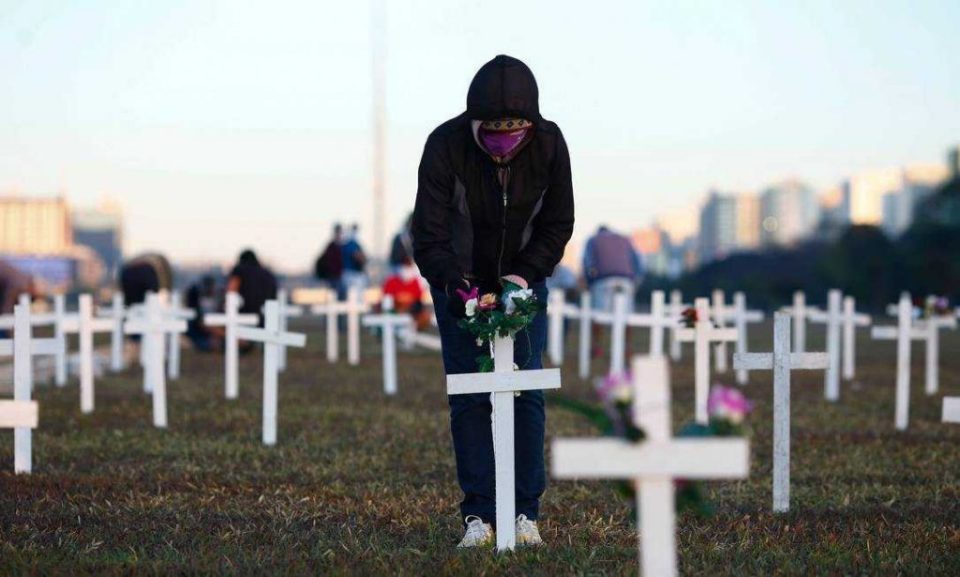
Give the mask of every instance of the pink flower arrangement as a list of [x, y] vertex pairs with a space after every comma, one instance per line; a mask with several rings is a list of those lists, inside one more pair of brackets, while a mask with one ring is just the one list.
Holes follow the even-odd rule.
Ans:
[[753, 404], [737, 389], [715, 384], [710, 393], [708, 400], [708, 411], [712, 419], [726, 420], [735, 425], [741, 424], [753, 408]]
[[596, 381], [595, 386], [598, 395], [602, 403], [609, 405], [614, 405], [620, 403], [630, 403], [633, 394], [632, 389], [632, 380], [629, 373], [624, 373], [620, 374], [610, 374]]

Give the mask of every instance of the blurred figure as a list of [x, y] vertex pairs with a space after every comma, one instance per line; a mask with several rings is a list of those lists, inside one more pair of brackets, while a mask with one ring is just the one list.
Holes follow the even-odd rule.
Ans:
[[[595, 235], [587, 241], [583, 255], [583, 269], [593, 309], [608, 312], [613, 308], [613, 295], [618, 292], [625, 292], [628, 296], [627, 303], [628, 313], [633, 311], [636, 288], [642, 274], [642, 267], [639, 255], [628, 238], [612, 231], [606, 225], [601, 225]], [[594, 343], [599, 343], [599, 326], [594, 325]], [[594, 349], [594, 357], [602, 356], [602, 350], [597, 344]], [[628, 333], [627, 342], [631, 342]]]
[[146, 253], [128, 261], [122, 266], [120, 274], [120, 282], [126, 306], [144, 303], [147, 292], [157, 292], [161, 290], [171, 290], [173, 283], [173, 272], [169, 261], [162, 255], [158, 253]]
[[[34, 298], [39, 295], [32, 277], [5, 261], [0, 260], [0, 314], [7, 315], [13, 314], [13, 309], [21, 294], [27, 294]], [[10, 332], [4, 329], [0, 329], [0, 338], [6, 338]]]
[[343, 270], [340, 285], [338, 289], [338, 299], [344, 300], [349, 290], [353, 288], [363, 290], [367, 285], [365, 270], [367, 258], [358, 240], [359, 226], [354, 223], [342, 246], [342, 256]]
[[227, 284], [227, 292], [235, 292], [239, 294], [242, 300], [240, 313], [258, 314], [260, 321], [259, 326], [263, 326], [263, 314], [262, 309], [267, 300], [275, 299], [277, 294], [277, 282], [274, 274], [260, 263], [254, 251], [246, 249], [240, 255], [237, 263], [230, 272]]
[[548, 289], [557, 289], [564, 290], [568, 301], [578, 289], [578, 280], [576, 274], [566, 265], [560, 263], [555, 268], [551, 276], [546, 279], [546, 284]]
[[204, 321], [204, 314], [216, 311], [218, 307], [217, 288], [216, 281], [212, 275], [206, 275], [190, 286], [186, 295], [186, 306], [195, 312], [195, 318], [189, 321], [186, 335], [190, 340], [197, 351], [208, 352], [218, 349], [219, 333], [211, 328], [206, 327]]
[[408, 258], [412, 264], [413, 256], [413, 240], [411, 230], [413, 214], [408, 216], [401, 229], [395, 236], [392, 242], [389, 258], [389, 265], [392, 272], [399, 273]]
[[414, 319], [417, 330], [422, 330], [430, 325], [430, 313], [424, 306], [422, 302], [424, 290], [420, 275], [411, 257], [407, 256], [402, 262], [395, 273], [387, 278], [382, 288], [384, 297], [389, 296], [393, 299], [393, 310], [400, 313], [409, 313]]
[[317, 279], [328, 284], [331, 288], [338, 289], [340, 284], [343, 271], [343, 229], [341, 223], [334, 224], [333, 237], [327, 245], [322, 253], [318, 258], [315, 265], [315, 275]]

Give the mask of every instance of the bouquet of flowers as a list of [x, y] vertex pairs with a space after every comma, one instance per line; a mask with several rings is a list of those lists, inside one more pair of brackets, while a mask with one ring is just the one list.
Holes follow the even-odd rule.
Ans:
[[478, 346], [488, 346], [489, 353], [477, 357], [478, 368], [479, 372], [492, 372], [494, 367], [493, 358], [493, 342], [498, 337], [511, 337], [528, 326], [543, 308], [543, 304], [538, 301], [532, 289], [524, 289], [512, 283], [507, 282], [500, 296], [493, 292], [481, 294], [476, 286], [467, 291], [457, 288], [457, 297], [463, 299], [466, 316], [457, 324], [476, 338]]
[[[594, 382], [600, 402], [600, 406], [563, 397], [553, 396], [552, 402], [586, 418], [597, 427], [602, 435], [617, 437], [636, 443], [643, 442], [646, 436], [643, 430], [636, 426], [632, 413], [633, 399], [633, 387], [629, 374], [610, 375]], [[742, 436], [747, 434], [745, 421], [753, 406], [738, 389], [715, 384], [708, 399], [709, 422], [705, 425], [691, 423], [682, 428], [677, 437], [719, 437]], [[676, 511], [690, 510], [699, 515], [710, 515], [713, 507], [706, 501], [700, 482], [681, 480], [676, 480]], [[616, 482], [617, 493], [636, 505], [634, 484], [628, 481]]]

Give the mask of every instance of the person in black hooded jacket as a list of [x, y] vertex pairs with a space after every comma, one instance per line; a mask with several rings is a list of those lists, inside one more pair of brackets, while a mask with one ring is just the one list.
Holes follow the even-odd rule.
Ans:
[[[481, 292], [499, 292], [507, 283], [532, 289], [541, 302], [546, 302], [545, 280], [561, 259], [574, 227], [574, 207], [569, 154], [560, 128], [540, 115], [537, 84], [531, 71], [522, 61], [501, 54], [481, 67], [469, 86], [466, 111], [436, 128], [427, 139], [419, 169], [417, 195], [412, 226], [415, 261], [431, 286], [442, 343], [442, 352], [446, 374], [474, 373], [480, 350], [472, 336], [456, 325], [464, 313], [464, 304], [455, 289], [481, 288]], [[460, 547], [490, 543], [495, 519], [494, 470], [489, 394], [449, 396], [450, 412], [459, 483], [464, 494], [460, 509], [467, 531]], [[524, 391], [515, 401], [517, 538], [520, 544], [539, 544], [539, 500], [545, 488], [544, 449], [545, 412], [542, 391]], [[542, 312], [527, 329], [515, 336], [515, 358], [522, 371], [541, 368], [546, 332], [546, 315]]]

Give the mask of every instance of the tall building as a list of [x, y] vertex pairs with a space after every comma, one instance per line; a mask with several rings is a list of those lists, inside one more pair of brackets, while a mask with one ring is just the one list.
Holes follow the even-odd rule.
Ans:
[[936, 188], [949, 177], [948, 169], [939, 165], [914, 165], [903, 169], [901, 173], [901, 183], [898, 188], [883, 196], [883, 215], [881, 226], [885, 233], [893, 237], [898, 236], [904, 232], [912, 225], [914, 218], [914, 209], [920, 202], [935, 192]]
[[949, 149], [947, 154], [948, 172], [949, 172], [948, 176], [951, 180], [960, 178], [960, 144]]
[[102, 261], [107, 274], [113, 276], [118, 272], [122, 262], [123, 238], [122, 229], [123, 225], [122, 210], [116, 202], [104, 201], [96, 208], [77, 209], [73, 213], [72, 224], [74, 243], [88, 247], [94, 251]]
[[707, 199], [700, 212], [699, 245], [699, 259], [702, 265], [726, 257], [737, 250], [737, 200], [735, 196], [713, 190], [709, 194]]
[[938, 164], [916, 164], [903, 167], [866, 171], [850, 177], [843, 185], [845, 207], [847, 211], [847, 221], [852, 224], [883, 225], [883, 220], [885, 195], [903, 190], [908, 184], [935, 186], [947, 178], [950, 174], [945, 166]]
[[767, 246], [776, 245], [791, 245], [809, 236], [817, 226], [820, 212], [816, 194], [812, 188], [797, 180], [787, 180], [767, 187], [760, 195], [760, 234], [762, 243]]
[[0, 253], [11, 255], [46, 255], [66, 253], [72, 245], [72, 231], [70, 226], [69, 209], [66, 200], [59, 197], [53, 198], [2, 197], [0, 201]]
[[736, 247], [741, 250], [752, 250], [758, 248], [760, 244], [760, 206], [759, 197], [752, 193], [742, 193], [736, 196]]

